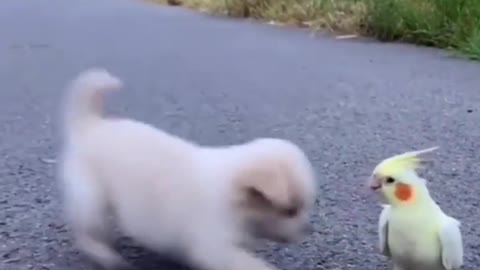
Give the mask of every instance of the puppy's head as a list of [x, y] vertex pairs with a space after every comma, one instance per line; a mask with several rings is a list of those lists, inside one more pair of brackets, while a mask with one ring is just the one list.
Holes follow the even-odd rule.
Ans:
[[306, 156], [300, 148], [287, 141], [276, 139], [259, 139], [245, 146], [245, 157], [242, 165], [235, 175], [237, 202], [237, 211], [243, 217], [243, 222], [251, 235], [257, 238], [264, 238], [280, 242], [290, 242], [298, 240], [305, 234], [309, 227], [308, 213], [315, 198], [314, 172]]

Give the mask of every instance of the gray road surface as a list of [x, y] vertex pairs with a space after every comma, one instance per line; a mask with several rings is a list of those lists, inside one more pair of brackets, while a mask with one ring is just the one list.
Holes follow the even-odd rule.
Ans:
[[[0, 4], [0, 228], [0, 270], [76, 270], [93, 268], [73, 247], [69, 232], [63, 223], [53, 174], [55, 165], [50, 162], [59, 148], [55, 124], [62, 87], [81, 70], [94, 65], [104, 66], [124, 79], [127, 87], [109, 100], [108, 111], [140, 119], [205, 144], [237, 143], [259, 136], [273, 136], [291, 139], [306, 149], [318, 172], [320, 185], [318, 207], [313, 215], [314, 232], [300, 245], [270, 245], [260, 250], [263, 256], [285, 270], [292, 269], [386, 269], [385, 260], [376, 250], [376, 223], [380, 209], [377, 197], [364, 187], [364, 181], [376, 162], [386, 157], [403, 151], [438, 145], [443, 148], [435, 154], [436, 166], [427, 173], [433, 194], [447, 212], [462, 220], [466, 252], [466, 270], [479, 269], [480, 213], [480, 155], [475, 153], [480, 147], [480, 65], [450, 57], [444, 52], [405, 45], [376, 43], [369, 41], [341, 41], [326, 37], [314, 37], [303, 31], [275, 27], [244, 21], [211, 18], [181, 9], [167, 8], [132, 0], [36, 0], [2, 0]], [[142, 269], [177, 269], [174, 263], [143, 251], [135, 244], [120, 242], [122, 253]]]

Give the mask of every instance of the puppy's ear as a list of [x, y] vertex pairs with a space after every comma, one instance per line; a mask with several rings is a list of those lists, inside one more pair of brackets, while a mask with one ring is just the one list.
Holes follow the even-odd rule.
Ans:
[[239, 173], [236, 180], [244, 194], [246, 199], [249, 204], [259, 206], [267, 206], [288, 205], [289, 198], [288, 185], [287, 180], [280, 170], [280, 167], [276, 166], [270, 162], [260, 162], [246, 167], [242, 170]]

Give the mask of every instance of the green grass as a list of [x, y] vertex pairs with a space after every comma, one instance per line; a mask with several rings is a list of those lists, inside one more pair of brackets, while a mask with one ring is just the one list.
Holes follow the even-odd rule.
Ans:
[[401, 40], [413, 43], [444, 48], [454, 49], [473, 59], [480, 59], [480, 1], [476, 0], [368, 0], [368, 19], [366, 33], [374, 36], [382, 40]]
[[207, 10], [216, 13], [221, 13], [237, 17], [248, 17], [288, 24], [322, 29], [337, 33], [348, 33], [372, 36], [384, 41], [390, 41], [399, 40], [412, 43], [454, 50], [470, 58], [480, 60], [480, 0], [180, 0], [184, 5]]

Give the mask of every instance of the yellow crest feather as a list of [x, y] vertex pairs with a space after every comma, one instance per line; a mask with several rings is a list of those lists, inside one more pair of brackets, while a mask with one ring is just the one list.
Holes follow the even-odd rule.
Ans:
[[404, 171], [409, 170], [415, 170], [422, 166], [426, 161], [419, 156], [425, 153], [434, 151], [438, 149], [438, 147], [432, 147], [427, 149], [415, 151], [411, 151], [388, 158], [384, 160], [375, 168], [374, 173], [386, 176], [391, 176]]

